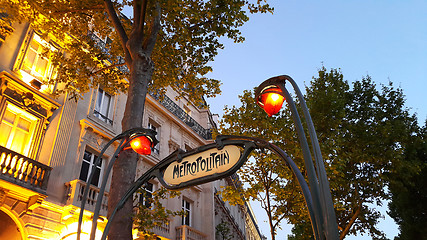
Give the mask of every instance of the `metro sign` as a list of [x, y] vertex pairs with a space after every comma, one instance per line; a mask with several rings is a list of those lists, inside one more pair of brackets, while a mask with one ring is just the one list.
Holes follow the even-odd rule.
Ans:
[[169, 186], [177, 185], [194, 180], [217, 174], [225, 173], [238, 163], [240, 156], [240, 150], [237, 146], [229, 145], [220, 150], [216, 148], [193, 154], [184, 158], [180, 161], [173, 162], [168, 166], [164, 172], [163, 179]]

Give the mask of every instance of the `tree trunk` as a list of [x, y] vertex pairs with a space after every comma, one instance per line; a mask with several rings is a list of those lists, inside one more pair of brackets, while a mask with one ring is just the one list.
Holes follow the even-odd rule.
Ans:
[[[142, 127], [143, 114], [144, 110], [145, 100], [148, 88], [148, 83], [151, 79], [153, 71], [153, 65], [150, 58], [140, 52], [132, 62], [130, 72], [128, 95], [124, 115], [122, 122], [122, 131], [137, 127]], [[110, 215], [124, 194], [135, 179], [138, 155], [131, 150], [127, 150], [121, 152], [117, 160], [114, 165], [108, 204], [108, 215]], [[116, 213], [108, 235], [109, 240], [132, 240], [132, 204], [133, 206], [131, 197], [122, 209]]]

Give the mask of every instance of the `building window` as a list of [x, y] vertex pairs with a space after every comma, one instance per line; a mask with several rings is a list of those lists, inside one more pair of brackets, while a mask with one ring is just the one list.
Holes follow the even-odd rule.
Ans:
[[182, 209], [185, 213], [186, 214], [182, 216], [182, 225], [185, 225], [190, 226], [191, 222], [190, 220], [191, 214], [191, 203], [188, 201], [184, 199], [182, 201]]
[[110, 116], [112, 101], [112, 96], [108, 93], [103, 90], [104, 89], [99, 88], [98, 91], [94, 113], [95, 117], [96, 117], [107, 123], [112, 125], [113, 123]]
[[0, 145], [1, 145], [11, 150], [26, 156], [28, 157], [30, 153], [31, 147], [33, 143], [35, 130], [38, 120], [35, 116], [9, 103], [8, 104], [5, 111], [2, 117], [0, 127]]
[[[155, 134], [156, 139], [160, 141], [160, 126], [157, 124], [150, 121], [149, 120], [148, 127], [148, 128], [153, 130], [156, 131], [156, 136]], [[155, 145], [157, 146], [152, 147], [152, 149], [151, 149], [153, 153], [159, 154], [160, 150], [160, 144], [159, 143]]]
[[[79, 179], [83, 181], [87, 181], [91, 173], [93, 167], [98, 156], [89, 151], [85, 150], [83, 157], [81, 169]], [[103, 159], [101, 159], [101, 160], [97, 166], [96, 166], [94, 175], [92, 179], [91, 184], [97, 187], [99, 187], [100, 183], [100, 180], [102, 176], [102, 169]]]
[[153, 184], [148, 182], [143, 186], [143, 190], [141, 194], [139, 196], [139, 203], [145, 206], [146, 207], [151, 209], [152, 207], [152, 199], [154, 190], [154, 186]]
[[25, 54], [22, 61], [21, 69], [21, 73], [23, 76], [23, 80], [34, 87], [40, 90], [47, 92], [52, 92], [54, 85], [41, 85], [52, 78], [55, 78], [54, 68], [50, 59], [49, 59], [52, 52], [58, 50], [54, 46], [41, 38], [38, 34], [33, 34]]

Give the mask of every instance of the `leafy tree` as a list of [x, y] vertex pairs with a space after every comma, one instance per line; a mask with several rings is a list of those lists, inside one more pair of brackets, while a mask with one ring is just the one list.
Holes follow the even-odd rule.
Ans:
[[389, 214], [399, 226], [400, 231], [399, 235], [395, 238], [396, 240], [417, 239], [427, 239], [427, 155], [427, 121], [424, 127], [417, 131], [417, 134], [412, 136], [408, 142], [406, 147], [403, 161], [398, 166], [396, 170], [391, 176], [391, 183], [389, 188], [392, 195], [389, 205]]
[[[339, 70], [333, 69], [329, 72], [322, 68], [306, 89], [306, 99], [318, 136], [333, 197], [341, 239], [349, 234], [368, 233], [375, 239], [385, 236], [376, 226], [381, 214], [372, 206], [389, 197], [389, 193], [385, 190], [389, 179], [389, 175], [400, 161], [406, 139], [411, 135], [415, 117], [409, 115], [408, 111], [404, 106], [404, 96], [401, 89], [395, 89], [392, 84], [381, 86], [381, 90], [377, 90], [376, 86], [369, 76], [350, 85]], [[270, 120], [256, 115], [252, 109], [256, 107], [251, 92], [246, 92], [241, 99], [243, 106], [239, 108], [235, 107], [227, 108], [224, 117], [223, 131], [228, 134], [234, 133], [252, 136], [259, 136], [273, 142], [282, 142], [281, 147], [292, 157], [303, 173], [305, 172], [301, 151], [296, 139], [290, 119], [290, 115], [281, 112], [279, 117]], [[298, 184], [283, 164], [274, 164], [272, 170], [280, 179], [270, 178], [275, 181], [279, 180], [281, 189], [275, 193], [285, 197], [281, 199], [287, 204], [280, 203], [280, 211], [271, 212], [274, 220], [284, 218], [295, 226], [290, 239], [311, 239], [312, 231], [307, 210], [301, 194], [294, 194], [300, 191]], [[266, 191], [265, 185], [260, 188], [254, 188], [260, 175], [257, 171], [256, 176], [242, 178], [246, 186], [245, 193]], [[255, 165], [269, 161], [273, 162], [278, 160], [262, 159], [255, 155]], [[259, 165], [260, 169], [270, 169]], [[243, 175], [248, 173], [239, 172]]]
[[[0, 11], [8, 14], [4, 21], [29, 22], [31, 27], [60, 44], [61, 50], [53, 54], [52, 59], [58, 70], [56, 81], [62, 83], [64, 92], [76, 100], [91, 88], [100, 85], [112, 93], [123, 91], [127, 92], [127, 100], [122, 125], [122, 131], [142, 126], [142, 118], [147, 90], [163, 92], [168, 85], [194, 102], [200, 102], [203, 97], [212, 97], [219, 93], [219, 81], [205, 76], [211, 69], [209, 63], [223, 46], [218, 40], [222, 37], [227, 37], [239, 43], [244, 40], [238, 28], [248, 21], [248, 13], [273, 11], [265, 1], [233, 0], [146, 0], [122, 1], [118, 0], [68, 1], [44, 0], [2, 0], [0, 4]], [[109, 201], [109, 209], [110, 213], [126, 189], [122, 186], [131, 185], [135, 178], [137, 155], [130, 150], [121, 153], [114, 166]], [[130, 200], [117, 215], [109, 233], [109, 239], [130, 239], [132, 224], [131, 217], [132, 205]], [[133, 10], [132, 18], [128, 19], [122, 13], [126, 7]], [[111, 41], [105, 44], [98, 40], [107, 38]], [[103, 46], [107, 51], [100, 49], [99, 45]]]
[[362, 80], [353, 82], [352, 86], [344, 80], [341, 72], [333, 69], [328, 73], [324, 67], [319, 72], [319, 76], [313, 80], [307, 90], [306, 97], [321, 144], [322, 153], [328, 167], [327, 173], [331, 183], [332, 194], [335, 198], [335, 206], [339, 228], [341, 232], [340, 238], [343, 239], [347, 234], [368, 233], [373, 238], [384, 238], [384, 234], [376, 226], [381, 215], [373, 206], [373, 204], [381, 205], [381, 201], [388, 199], [389, 195], [386, 189], [389, 180], [388, 176], [395, 168], [397, 164], [401, 161], [405, 143], [413, 131], [412, 127], [416, 122], [416, 118], [410, 115], [404, 104], [404, 95], [400, 88], [395, 89], [391, 82], [387, 85], [381, 85], [381, 90], [377, 90], [376, 85], [369, 76], [362, 78]]

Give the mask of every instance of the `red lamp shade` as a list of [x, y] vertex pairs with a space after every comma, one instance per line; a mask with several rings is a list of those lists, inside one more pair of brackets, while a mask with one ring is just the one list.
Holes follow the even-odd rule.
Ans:
[[151, 148], [152, 142], [145, 136], [140, 136], [131, 140], [130, 143], [131, 148], [137, 153], [143, 155], [150, 155], [151, 153]]
[[261, 94], [259, 98], [260, 104], [264, 110], [270, 117], [275, 114], [279, 112], [282, 106], [284, 101], [284, 97], [279, 93], [283, 92], [278, 88], [270, 88], [266, 90], [265, 91], [265, 92]]

